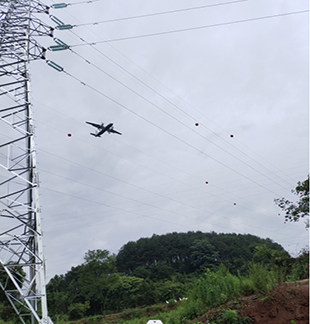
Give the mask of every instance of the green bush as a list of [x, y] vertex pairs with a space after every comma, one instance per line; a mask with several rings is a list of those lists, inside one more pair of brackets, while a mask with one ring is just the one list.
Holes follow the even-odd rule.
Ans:
[[180, 316], [180, 312], [178, 311], [173, 311], [175, 312], [168, 313], [166, 318], [164, 322], [162, 323], [167, 324], [180, 324], [181, 322]]
[[255, 292], [260, 293], [267, 293], [276, 287], [277, 283], [276, 281], [276, 277], [274, 271], [269, 271], [267, 270], [265, 265], [258, 263], [254, 263], [250, 266], [249, 273], [249, 278], [252, 282], [253, 286]]
[[255, 291], [252, 280], [246, 277], [239, 277], [240, 281], [240, 287], [242, 294], [242, 295], [249, 296], [253, 294], [254, 294]]
[[171, 298], [173, 299], [169, 299], [168, 302], [168, 306], [171, 307], [175, 306], [176, 302], [175, 299]]
[[89, 301], [86, 301], [84, 304], [80, 303], [73, 304], [69, 307], [68, 312], [69, 310], [69, 319], [72, 320], [80, 319], [84, 316], [85, 316], [86, 311], [90, 308], [90, 304]]
[[240, 280], [238, 277], [231, 275], [223, 265], [217, 272], [211, 272], [208, 268], [205, 277], [198, 280], [191, 291], [189, 297], [190, 300], [201, 300], [205, 307], [213, 307], [217, 306], [226, 301], [240, 296], [242, 291], [241, 286]]
[[221, 315], [213, 316], [210, 320], [212, 321], [208, 323], [215, 324], [247, 324], [251, 323], [251, 319], [247, 317], [241, 317], [239, 316], [237, 311], [235, 310], [227, 309], [229, 310], [225, 310], [224, 313], [220, 314]]
[[187, 319], [191, 320], [196, 318], [200, 316], [205, 312], [206, 308], [202, 300], [198, 299], [197, 300], [193, 299], [183, 304], [178, 310], [178, 316], [180, 320], [180, 323]]
[[237, 322], [238, 320], [238, 314], [236, 310], [228, 310], [222, 315], [222, 319], [221, 321], [226, 324], [233, 324]]

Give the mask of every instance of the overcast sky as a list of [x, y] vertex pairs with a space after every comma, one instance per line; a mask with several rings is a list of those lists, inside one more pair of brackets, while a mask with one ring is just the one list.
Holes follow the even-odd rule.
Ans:
[[[303, 221], [284, 224], [284, 213], [274, 204], [274, 199], [284, 197], [297, 200], [290, 192], [298, 182], [306, 179], [309, 167], [309, 93], [308, 0], [191, 1], [179, 0], [158, 0], [112, 1], [100, 0], [69, 5], [66, 9], [51, 9], [49, 13], [65, 24], [75, 25], [71, 30], [55, 30], [54, 36], [71, 46], [71, 50], [54, 52], [48, 51], [47, 58], [63, 68], [64, 72], [58, 72], [43, 61], [35, 61], [30, 63], [32, 99], [36, 131], [37, 160], [40, 179], [40, 200], [42, 207], [45, 257], [47, 261], [47, 278], [62, 274], [83, 262], [83, 257], [88, 250], [105, 249], [115, 254], [127, 242], [166, 233], [194, 231], [249, 234], [272, 239], [294, 255], [308, 244], [308, 232]], [[123, 134], [104, 134], [100, 139], [90, 135], [94, 130], [86, 121], [97, 123], [114, 123], [114, 128]], [[47, 47], [56, 44], [52, 38], [39, 38], [40, 43]], [[41, 19], [51, 26], [57, 26], [48, 16], [40, 15]]]

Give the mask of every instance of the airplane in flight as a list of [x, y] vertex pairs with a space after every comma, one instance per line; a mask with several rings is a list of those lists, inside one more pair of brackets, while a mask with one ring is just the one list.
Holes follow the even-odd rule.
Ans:
[[102, 134], [106, 132], [111, 133], [115, 133], [121, 135], [122, 135], [121, 133], [113, 129], [113, 123], [109, 123], [108, 125], [104, 126], [103, 122], [100, 126], [100, 124], [90, 123], [92, 122], [86, 122], [86, 123], [91, 125], [99, 129], [98, 130], [96, 133], [89, 133], [92, 135], [96, 137], [101, 137]]

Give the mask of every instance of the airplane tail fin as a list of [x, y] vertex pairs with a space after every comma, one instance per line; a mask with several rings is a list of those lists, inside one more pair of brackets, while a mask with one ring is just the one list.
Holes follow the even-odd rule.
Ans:
[[89, 133], [92, 135], [96, 137], [98, 137], [98, 135], [93, 133]]

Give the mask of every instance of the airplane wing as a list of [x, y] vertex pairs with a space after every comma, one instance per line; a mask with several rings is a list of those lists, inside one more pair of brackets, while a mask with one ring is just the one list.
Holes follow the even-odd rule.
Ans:
[[91, 125], [99, 129], [103, 128], [102, 127], [102, 125], [97, 124], [89, 122], [86, 122], [86, 123]]
[[121, 135], [123, 134], [117, 131], [112, 128], [111, 128], [107, 131], [110, 133], [110, 132], [115, 133]]

